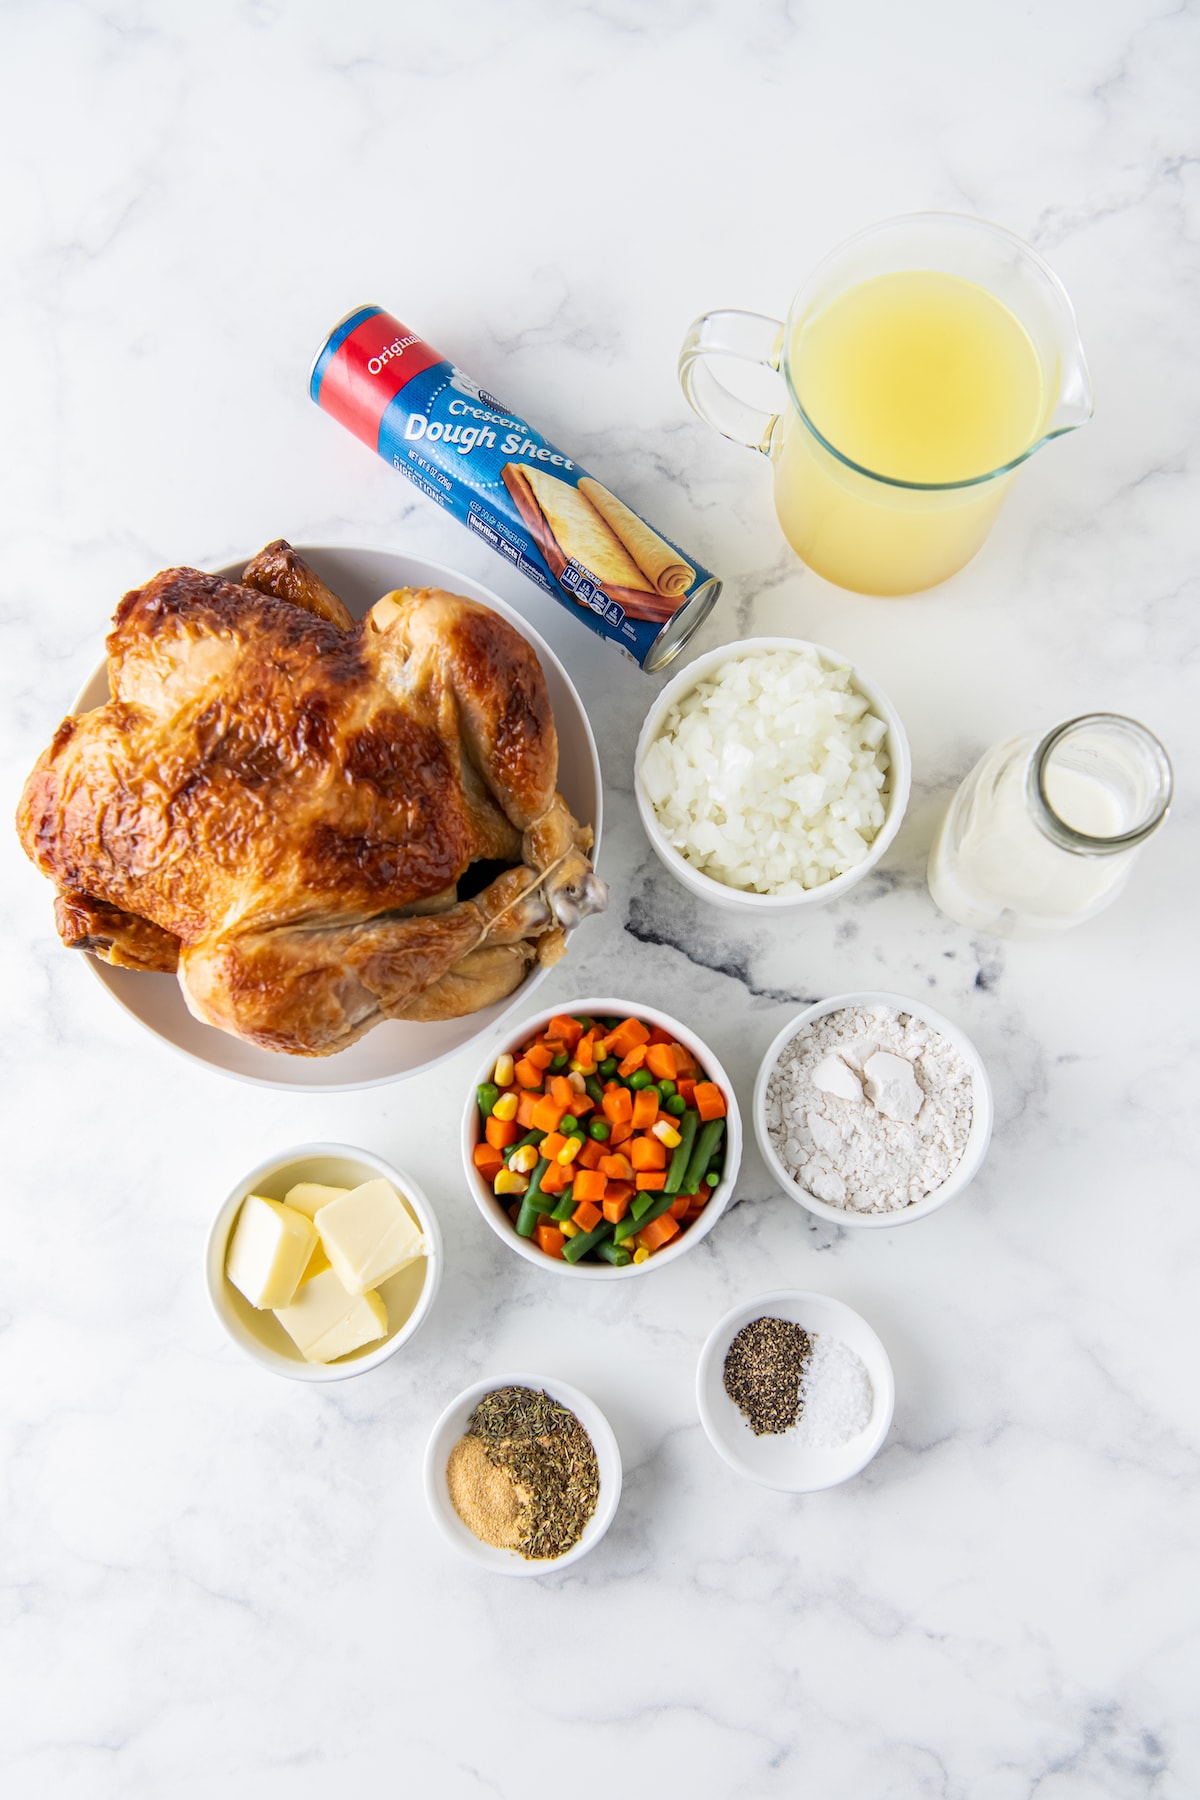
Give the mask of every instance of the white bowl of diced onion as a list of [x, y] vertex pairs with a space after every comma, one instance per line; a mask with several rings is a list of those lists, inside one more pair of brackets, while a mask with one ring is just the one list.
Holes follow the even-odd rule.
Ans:
[[[411, 1340], [429, 1314], [440, 1285], [443, 1257], [440, 1227], [427, 1197], [411, 1177], [368, 1150], [332, 1143], [311, 1143], [290, 1149], [259, 1164], [230, 1191], [213, 1221], [206, 1250], [206, 1282], [212, 1306], [227, 1334], [245, 1355], [278, 1376], [320, 1384], [359, 1375], [387, 1360]], [[379, 1176], [392, 1185], [423, 1235], [425, 1252], [386, 1281], [379, 1290], [388, 1315], [388, 1334], [331, 1363], [306, 1361], [272, 1311], [255, 1308], [234, 1286], [225, 1273], [230, 1237], [245, 1198], [253, 1193], [278, 1202], [298, 1183], [315, 1183], [350, 1190]]]
[[[882, 688], [832, 648], [791, 637], [759, 637], [722, 646], [692, 662], [664, 687], [645, 718], [635, 755], [635, 792], [643, 828], [660, 861], [687, 890], [720, 907], [768, 914], [836, 900], [876, 866], [896, 836], [909, 798], [912, 759], [899, 715]], [[764, 805], [777, 805], [783, 815], [769, 831], [763, 826]], [[729, 846], [736, 840], [737, 882], [710, 871], [734, 872]], [[820, 742], [823, 770], [813, 769], [811, 747]], [[712, 789], [718, 782], [724, 791], [713, 804]], [[780, 727], [774, 742], [766, 735], [772, 726]], [[663, 735], [670, 724], [674, 742]]]

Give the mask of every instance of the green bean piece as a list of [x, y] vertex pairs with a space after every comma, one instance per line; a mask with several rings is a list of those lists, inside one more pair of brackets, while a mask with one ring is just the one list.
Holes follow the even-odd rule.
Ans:
[[639, 1091], [653, 1084], [653, 1077], [647, 1069], [642, 1067], [635, 1070], [628, 1079], [627, 1085], [632, 1090]]
[[500, 1095], [500, 1090], [494, 1082], [486, 1082], [479, 1085], [477, 1089], [477, 1099], [481, 1114], [484, 1120], [491, 1116], [494, 1106]]
[[631, 1209], [620, 1222], [616, 1225], [614, 1233], [614, 1240], [618, 1245], [623, 1244], [640, 1230], [640, 1221], [634, 1217]]
[[531, 1144], [540, 1144], [546, 1133], [536, 1128], [529, 1131], [512, 1146], [510, 1151], [506, 1152], [506, 1156], [517, 1150], [526, 1147]]
[[569, 1137], [578, 1131], [578, 1120], [574, 1114], [565, 1113], [560, 1120], [558, 1129], [564, 1137]]
[[612, 1235], [613, 1227], [608, 1221], [604, 1221], [591, 1232], [581, 1233], [567, 1240], [563, 1250], [563, 1257], [571, 1263], [576, 1263], [598, 1244]]
[[623, 1245], [606, 1239], [596, 1245], [596, 1252], [598, 1256], [614, 1266], [619, 1268], [628, 1266], [632, 1261], [632, 1255]]
[[585, 1077], [585, 1091], [596, 1105], [601, 1105], [604, 1097], [604, 1089], [595, 1075]]
[[569, 1058], [566, 1052], [560, 1052], [553, 1057], [549, 1067], [550, 1073], [555, 1074], [560, 1073], [567, 1068], [569, 1062]]
[[[673, 1203], [676, 1197], [662, 1191], [661, 1193], [641, 1193], [635, 1199], [630, 1210], [635, 1218], [635, 1230], [639, 1230], [665, 1214]], [[641, 1212], [637, 1211], [641, 1202]]]
[[723, 1117], [707, 1122], [700, 1132], [684, 1178], [678, 1191], [682, 1195], [695, 1195], [725, 1130], [725, 1119]]
[[577, 1204], [573, 1196], [573, 1184], [570, 1184], [559, 1199], [551, 1214], [552, 1220], [559, 1223], [570, 1219]]
[[611, 1129], [609, 1122], [602, 1118], [594, 1118], [589, 1122], [588, 1131], [589, 1135], [594, 1141], [603, 1142], [609, 1138]]
[[606, 1056], [598, 1066], [598, 1075], [606, 1079], [611, 1079], [616, 1076], [618, 1068], [618, 1060], [612, 1056]]
[[668, 1100], [676, 1094], [677, 1090], [675, 1082], [668, 1079], [658, 1081], [657, 1085], [660, 1096], [663, 1101]]
[[676, 1093], [667, 1100], [663, 1110], [678, 1118], [682, 1117], [687, 1110], [686, 1102], [681, 1094]]
[[543, 1194], [540, 1190], [542, 1180], [550, 1165], [549, 1159], [541, 1158], [534, 1170], [528, 1187], [521, 1199], [520, 1211], [516, 1223], [517, 1234], [526, 1237], [532, 1236], [540, 1214], [551, 1213], [557, 1202], [557, 1197]]
[[721, 1178], [721, 1174], [719, 1170], [710, 1168], [707, 1172], [703, 1182], [710, 1188], [710, 1192], [715, 1190], [719, 1183]]
[[580, 1024], [584, 1033], [588, 1032], [593, 1026], [593, 1020], [585, 1015], [575, 1015], [576, 1022]]
[[679, 1193], [681, 1184], [686, 1177], [700, 1124], [699, 1115], [695, 1110], [689, 1109], [682, 1114], [679, 1126], [681, 1142], [674, 1149], [668, 1169], [664, 1192], [673, 1197]]

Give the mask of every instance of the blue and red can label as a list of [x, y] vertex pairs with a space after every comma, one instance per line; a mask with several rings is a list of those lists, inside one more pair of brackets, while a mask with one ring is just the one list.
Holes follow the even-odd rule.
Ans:
[[369, 305], [351, 314], [331, 333], [313, 365], [309, 389], [313, 400], [521, 572], [648, 671], [660, 668], [674, 656], [710, 611], [721, 589], [716, 578], [477, 382], [383, 310]]

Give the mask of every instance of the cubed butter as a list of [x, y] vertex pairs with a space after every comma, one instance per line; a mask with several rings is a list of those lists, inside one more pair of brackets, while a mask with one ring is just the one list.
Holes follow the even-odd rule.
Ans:
[[332, 1268], [327, 1268], [302, 1284], [290, 1305], [275, 1309], [276, 1317], [307, 1361], [318, 1363], [330, 1362], [387, 1335], [388, 1325], [386, 1306], [378, 1293], [368, 1292], [360, 1295], [348, 1293]]
[[289, 1189], [284, 1198], [285, 1204], [303, 1213], [311, 1219], [319, 1208], [349, 1191], [345, 1188], [313, 1182], [301, 1182]]
[[301, 1279], [301, 1285], [309, 1281], [319, 1274], [330, 1268], [329, 1260], [318, 1238]]
[[360, 1294], [377, 1287], [424, 1252], [424, 1239], [391, 1183], [379, 1177], [349, 1191], [318, 1209], [314, 1222], [329, 1261], [348, 1292]]
[[257, 1308], [272, 1309], [291, 1303], [318, 1240], [314, 1222], [286, 1204], [251, 1194], [242, 1203], [229, 1242], [226, 1259], [226, 1273], [231, 1283]]

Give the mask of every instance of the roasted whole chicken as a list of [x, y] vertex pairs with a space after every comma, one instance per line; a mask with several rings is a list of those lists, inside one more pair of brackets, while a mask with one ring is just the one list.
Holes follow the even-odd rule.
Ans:
[[56, 919], [64, 942], [131, 970], [176, 971], [189, 1008], [200, 1019], [266, 1049], [311, 1057], [339, 1052], [385, 1018], [438, 1021], [471, 1013], [513, 993], [533, 964], [561, 956], [567, 932], [608, 898], [588, 859], [593, 833], [574, 819], [557, 790], [558, 742], [543, 674], [533, 649], [508, 622], [483, 606], [440, 590], [401, 590], [383, 597], [360, 622], [282, 540], [251, 561], [239, 585], [189, 568], [168, 569], [122, 599], [107, 643], [112, 699], [91, 713], [65, 718], [25, 785], [17, 820], [25, 852], [57, 886]]

